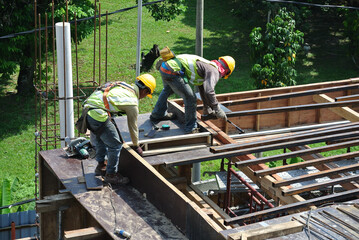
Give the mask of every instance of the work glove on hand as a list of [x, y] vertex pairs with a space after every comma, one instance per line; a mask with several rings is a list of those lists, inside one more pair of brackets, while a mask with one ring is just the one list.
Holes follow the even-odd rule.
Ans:
[[143, 156], [143, 151], [141, 147], [139, 146], [132, 146], [132, 149], [136, 151], [140, 156]]
[[217, 118], [221, 118], [222, 119], [227, 120], [227, 117], [223, 110], [219, 108], [219, 109], [215, 111], [215, 114]]

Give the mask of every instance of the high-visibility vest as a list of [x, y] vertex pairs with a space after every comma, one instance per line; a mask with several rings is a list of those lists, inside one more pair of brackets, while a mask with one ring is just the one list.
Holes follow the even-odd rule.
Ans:
[[[116, 106], [123, 106], [134, 105], [138, 106], [138, 101], [139, 103], [138, 97], [136, 93], [132, 86], [126, 84], [126, 88], [122, 87], [118, 85], [110, 89], [106, 97], [109, 104], [109, 109], [111, 113], [117, 113], [122, 111]], [[85, 102], [84, 108], [94, 108], [88, 111], [88, 115], [94, 119], [101, 122], [105, 122], [108, 117], [108, 111], [105, 106], [103, 99], [103, 94], [105, 93], [101, 90], [95, 90]], [[129, 87], [130, 89], [125, 89]]]
[[198, 86], [203, 84], [203, 78], [198, 75], [197, 70], [196, 62], [199, 61], [209, 64], [216, 68], [218, 71], [218, 66], [213, 62], [207, 60], [201, 57], [196, 55], [186, 54], [180, 54], [182, 55], [177, 55], [176, 57], [182, 65], [182, 66], [183, 67], [179, 66], [178, 61], [171, 59], [166, 62], [174, 71], [179, 71], [183, 69], [184, 69], [186, 75], [190, 81], [191, 84], [196, 85]]

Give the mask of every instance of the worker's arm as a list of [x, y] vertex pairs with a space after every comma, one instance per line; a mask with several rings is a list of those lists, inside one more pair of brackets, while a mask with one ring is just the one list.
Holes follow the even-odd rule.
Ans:
[[199, 89], [202, 99], [204, 106], [208, 106], [212, 108], [213, 110], [217, 110], [218, 108], [218, 102], [216, 97], [215, 88], [216, 85], [220, 77], [219, 73], [217, 69], [211, 65], [203, 62], [198, 61], [196, 64], [197, 64], [198, 74], [204, 79], [203, 84]]
[[139, 112], [138, 107], [137, 105], [128, 105], [126, 106], [120, 106], [119, 109], [125, 111], [127, 116], [127, 121], [130, 135], [134, 146], [138, 146], [139, 143], [138, 130], [137, 120]]

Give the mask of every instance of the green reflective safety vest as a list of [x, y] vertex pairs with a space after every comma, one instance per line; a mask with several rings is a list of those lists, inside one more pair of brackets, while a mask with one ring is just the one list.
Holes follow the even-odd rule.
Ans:
[[[138, 97], [136, 91], [132, 91], [124, 88], [120, 86], [116, 86], [111, 89], [108, 93], [107, 98], [109, 104], [110, 112], [113, 113], [117, 113], [121, 111], [117, 106], [134, 105], [138, 106]], [[84, 107], [87, 108], [95, 108], [88, 111], [88, 115], [94, 119], [101, 122], [105, 122], [108, 117], [107, 111], [105, 105], [103, 101], [103, 94], [104, 92], [100, 90], [95, 90], [89, 97], [85, 102]], [[134, 89], [131, 85], [126, 84], [129, 88]]]
[[[197, 70], [196, 62], [199, 61], [206, 63], [207, 63], [213, 66], [218, 70], [218, 66], [215, 63], [196, 55], [186, 54], [180, 54], [182, 55], [177, 55], [176, 57], [182, 65], [182, 68], [184, 68], [185, 74], [188, 78], [189, 79], [191, 84], [196, 85], [198, 86], [203, 84], [203, 78], [198, 75]], [[171, 59], [167, 61], [167, 64], [175, 71], [180, 71], [181, 67], [176, 60], [172, 59]]]

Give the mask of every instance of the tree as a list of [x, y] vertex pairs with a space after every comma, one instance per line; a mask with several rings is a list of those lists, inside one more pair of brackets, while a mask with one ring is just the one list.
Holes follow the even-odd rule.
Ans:
[[[185, 0], [167, 0], [167, 1], [155, 4], [147, 5], [147, 7], [151, 13], [151, 15], [156, 21], [159, 20], [164, 20], [169, 21], [175, 19], [175, 17], [182, 13], [186, 11]], [[143, 4], [144, 3], [150, 2], [150, 0], [143, 0]]]
[[[25, 34], [0, 40], [0, 77], [1, 81], [6, 81], [10, 79], [10, 75], [15, 73], [18, 69], [19, 72], [17, 84], [17, 90], [18, 94], [23, 95], [33, 92], [33, 83], [35, 66], [34, 47], [34, 34]], [[9, 34], [27, 31], [34, 28], [34, 0], [0, 0], [0, 24], [2, 37]], [[93, 16], [94, 12], [94, 7], [89, 0], [72, 0], [68, 6], [69, 18], [70, 22], [73, 18], [75, 11], [78, 18]], [[48, 13], [48, 24], [52, 25], [51, 16], [51, 0], [37, 0], [37, 14], [41, 15], [42, 26], [44, 26], [45, 18], [45, 13]], [[62, 21], [62, 16], [65, 12], [66, 7], [64, 1], [55, 0], [55, 22]], [[82, 40], [85, 36], [91, 32], [92, 25], [90, 21], [85, 23], [81, 23], [78, 29], [78, 41]], [[52, 34], [50, 33], [48, 37], [49, 47], [49, 51], [52, 51]], [[42, 49], [44, 49], [45, 41], [42, 39]]]
[[251, 70], [251, 77], [255, 79], [255, 84], [257, 88], [268, 88], [295, 85], [295, 80], [296, 72], [295, 68], [296, 54], [303, 42], [303, 38], [304, 34], [298, 30], [295, 30], [295, 20], [291, 17], [295, 14], [287, 12], [285, 8], [279, 10], [279, 12], [272, 21], [267, 23], [264, 37], [261, 32], [262, 28], [258, 27], [253, 29], [250, 35], [250, 46], [253, 58], [255, 63]]

